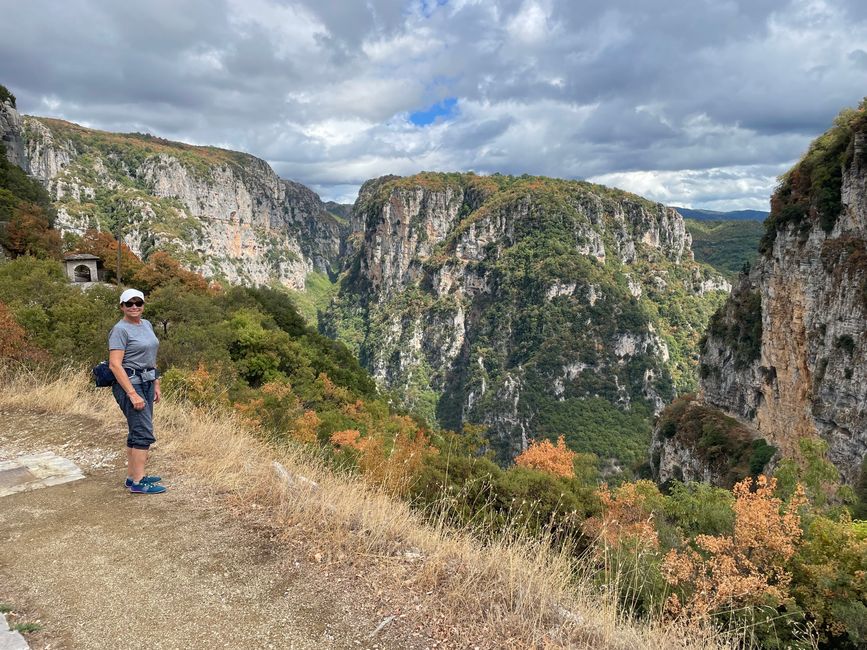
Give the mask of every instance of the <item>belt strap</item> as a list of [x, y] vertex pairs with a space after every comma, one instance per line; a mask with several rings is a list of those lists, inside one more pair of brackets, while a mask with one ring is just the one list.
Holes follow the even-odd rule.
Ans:
[[140, 374], [144, 372], [148, 372], [156, 370], [156, 368], [135, 369], [127, 367], [123, 367], [128, 377], [133, 377]]

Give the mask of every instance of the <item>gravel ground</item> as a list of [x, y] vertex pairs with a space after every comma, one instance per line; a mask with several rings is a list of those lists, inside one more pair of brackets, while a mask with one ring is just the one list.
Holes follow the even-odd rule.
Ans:
[[49, 450], [78, 462], [86, 474], [85, 480], [0, 498], [0, 602], [13, 605], [17, 619], [38, 622], [42, 630], [26, 635], [34, 649], [148, 648], [152, 649], [243, 648], [422, 648], [443, 646], [424, 631], [422, 606], [400, 601], [400, 590], [383, 587], [383, 571], [362, 561], [347, 560], [337, 564], [319, 564], [305, 553], [309, 539], [274, 538], [271, 531], [234, 517], [221, 501], [156, 455], [151, 473], [162, 473], [169, 490], [165, 495], [131, 495], [121, 484], [125, 474], [121, 452], [123, 436], [86, 417], [8, 412], [0, 412], [0, 459]]

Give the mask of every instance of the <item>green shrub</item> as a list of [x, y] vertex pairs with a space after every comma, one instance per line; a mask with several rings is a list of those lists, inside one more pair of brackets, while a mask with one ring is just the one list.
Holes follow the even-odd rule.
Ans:
[[559, 543], [568, 540], [580, 547], [587, 545], [580, 530], [581, 523], [598, 509], [598, 503], [590, 487], [575, 479], [562, 479], [540, 471], [522, 467], [513, 467], [504, 471], [489, 459], [441, 453], [430, 458], [414, 481], [410, 494], [412, 501], [434, 517], [442, 518], [454, 525], [471, 527], [484, 537], [508, 534], [536, 535], [551, 534]]
[[762, 304], [760, 292], [748, 290], [743, 284], [734, 291], [727, 302], [713, 314], [708, 325], [708, 333], [722, 342], [733, 351], [735, 369], [741, 369], [749, 366], [761, 356], [762, 333]]
[[731, 491], [704, 483], [692, 482], [684, 484], [676, 481], [670, 487], [665, 503], [665, 514], [672, 524], [676, 525], [685, 537], [690, 538], [700, 534], [713, 535], [731, 534], [734, 526], [733, 496]]
[[851, 355], [854, 351], [856, 346], [854, 339], [850, 335], [846, 334], [847, 335], [842, 335], [836, 338], [835, 343], [835, 348], [841, 350], [847, 354]]
[[823, 648], [860, 648], [867, 644], [867, 595], [865, 591], [863, 574], [867, 567], [867, 540], [859, 539], [851, 520], [845, 516], [838, 519], [814, 515], [807, 519], [802, 542], [792, 563], [792, 592], [797, 603], [806, 613], [818, 632]]
[[852, 508], [853, 516], [859, 519], [863, 520], [867, 519], [867, 455], [862, 460], [860, 467], [860, 472], [854, 490], [856, 501]]
[[16, 108], [16, 99], [14, 95], [4, 85], [0, 84], [0, 103], [8, 102], [11, 104], [12, 108]]
[[757, 476], [762, 473], [767, 464], [776, 452], [776, 448], [770, 445], [763, 439], [755, 439], [752, 444], [752, 451], [749, 460], [750, 475]]

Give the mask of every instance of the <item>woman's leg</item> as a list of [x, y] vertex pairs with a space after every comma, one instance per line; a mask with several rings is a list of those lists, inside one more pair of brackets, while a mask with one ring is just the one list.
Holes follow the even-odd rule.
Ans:
[[139, 482], [145, 474], [145, 467], [148, 454], [148, 449], [138, 449], [127, 447], [128, 471], [128, 475], [135, 482]]
[[113, 387], [114, 395], [119, 405], [127, 418], [128, 428], [127, 448], [128, 476], [135, 482], [139, 482], [145, 474], [145, 467], [148, 456], [148, 449], [154, 441], [152, 417], [153, 409], [153, 381], [145, 384], [133, 384], [133, 388], [145, 401], [145, 408], [141, 410], [134, 409], [130, 400], [117, 383]]

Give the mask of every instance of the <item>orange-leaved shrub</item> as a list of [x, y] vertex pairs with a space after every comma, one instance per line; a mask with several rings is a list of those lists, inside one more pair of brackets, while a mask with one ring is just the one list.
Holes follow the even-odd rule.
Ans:
[[662, 566], [663, 576], [671, 586], [680, 588], [681, 595], [672, 594], [668, 602], [669, 613], [690, 618], [752, 606], [778, 606], [788, 600], [791, 575], [786, 565], [795, 553], [802, 535], [799, 510], [807, 502], [800, 486], [787, 504], [775, 495], [776, 480], [760, 475], [755, 481], [755, 489], [752, 478], [745, 479], [733, 487], [735, 520], [733, 533], [729, 535], [696, 535], [693, 547], [687, 546], [680, 550], [672, 549], [666, 556]]
[[364, 445], [359, 441], [360, 433], [357, 429], [347, 429], [345, 430], [337, 431], [331, 434], [330, 440], [334, 446], [338, 449], [346, 447], [360, 451], [364, 448]]
[[227, 390], [218, 373], [213, 372], [200, 361], [195, 370], [186, 370], [175, 367], [169, 368], [162, 376], [162, 382], [163, 390], [174, 398], [199, 406], [223, 404], [227, 401]]
[[291, 437], [299, 442], [312, 444], [317, 442], [317, 435], [321, 420], [315, 411], [307, 409], [294, 421], [289, 430]]
[[0, 241], [14, 256], [27, 255], [43, 259], [56, 259], [60, 257], [61, 243], [59, 233], [50, 227], [49, 222], [42, 207], [34, 203], [22, 202], [12, 212], [12, 216], [0, 233]]
[[516, 465], [535, 469], [566, 478], [571, 478], [575, 476], [574, 467], [575, 453], [567, 448], [563, 435], [558, 438], [556, 446], [546, 439], [533, 441], [525, 451], [515, 458]]
[[404, 416], [392, 416], [387, 423], [392, 427], [398, 427], [389, 445], [385, 436], [381, 433], [370, 433], [356, 444], [362, 449], [358, 464], [363, 474], [372, 482], [383, 487], [393, 494], [402, 495], [408, 491], [428, 457], [438, 454], [438, 450], [432, 446], [430, 440], [423, 429], [419, 428], [411, 418]]
[[584, 533], [597, 539], [600, 547], [616, 547], [625, 542], [636, 543], [640, 546], [654, 549], [660, 546], [655, 522], [656, 514], [663, 509], [664, 498], [654, 483], [647, 480], [640, 480], [633, 483], [624, 483], [612, 490], [604, 483], [596, 492], [602, 508], [601, 514], [587, 519], [583, 525]]
[[30, 344], [25, 329], [19, 325], [14, 316], [3, 302], [0, 302], [0, 357], [20, 361], [43, 361], [48, 359], [48, 353]]
[[277, 437], [286, 434], [292, 435], [299, 417], [302, 413], [299, 399], [289, 382], [281, 379], [268, 382], [264, 384], [256, 391], [249, 391], [244, 397], [233, 402], [233, 407], [241, 416], [247, 425], [253, 428], [260, 429], [272, 436]]
[[[116, 281], [117, 267], [117, 254], [118, 242], [111, 233], [103, 231], [87, 230], [76, 244], [73, 252], [90, 254], [98, 257], [103, 261], [106, 281]], [[121, 246], [121, 278], [128, 279], [143, 267], [143, 263], [139, 258], [124, 242]]]
[[158, 251], [153, 253], [148, 257], [146, 262], [130, 275], [130, 283], [144, 291], [149, 292], [159, 287], [172, 283], [179, 283], [189, 290], [195, 292], [203, 293], [208, 290], [208, 283], [206, 279], [197, 273], [189, 271], [183, 268], [180, 263], [165, 252]]

